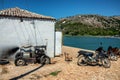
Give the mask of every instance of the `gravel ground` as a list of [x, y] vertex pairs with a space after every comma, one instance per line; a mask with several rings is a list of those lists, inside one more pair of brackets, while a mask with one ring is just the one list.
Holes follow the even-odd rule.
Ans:
[[[26, 66], [22, 66], [16, 67], [13, 62], [12, 60], [10, 63], [11, 64], [4, 65], [0, 65], [0, 80], [7, 80], [11, 79], [16, 80], [14, 79], [25, 80], [120, 80], [120, 59], [119, 59], [116, 61], [111, 61], [111, 67], [109, 68], [105, 68], [101, 66], [78, 66], [77, 63], [77, 57], [76, 59], [77, 53], [78, 51], [82, 49], [70, 47], [64, 46], [62, 48], [62, 52], [63, 54], [59, 56], [61, 57], [56, 57], [52, 59], [52, 64], [42, 66], [39, 64], [29, 64]], [[72, 61], [65, 61], [65, 56], [64, 54], [65, 52], [70, 54], [68, 55], [72, 57]]]

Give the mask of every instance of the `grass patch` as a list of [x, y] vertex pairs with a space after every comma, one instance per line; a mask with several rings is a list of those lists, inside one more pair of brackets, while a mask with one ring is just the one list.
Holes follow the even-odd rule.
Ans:
[[58, 73], [62, 72], [60, 71], [56, 71], [52, 72], [48, 75], [57, 76], [58, 74]]

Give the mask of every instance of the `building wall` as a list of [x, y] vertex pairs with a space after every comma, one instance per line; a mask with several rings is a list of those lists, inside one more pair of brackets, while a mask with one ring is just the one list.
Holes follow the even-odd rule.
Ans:
[[0, 17], [0, 54], [6, 53], [7, 50], [15, 47], [19, 47], [24, 45], [28, 45], [29, 44], [34, 46], [38, 45], [36, 46], [43, 45], [47, 45], [47, 52], [46, 54], [51, 57], [54, 57], [54, 39], [55, 41], [54, 36], [55, 32], [54, 28], [55, 21], [42, 20], [38, 19], [29, 19], [23, 18], [23, 21], [18, 18], [8, 18]]
[[55, 51], [54, 53], [55, 49], [55, 27], [54, 26], [55, 22], [51, 21], [43, 21], [35, 20], [36, 25], [34, 25], [38, 28], [36, 28], [37, 30], [37, 34], [40, 34], [38, 35], [37, 35], [37, 39], [38, 41], [37, 42], [38, 44], [47, 45], [47, 55], [51, 56], [49, 57], [54, 57]]

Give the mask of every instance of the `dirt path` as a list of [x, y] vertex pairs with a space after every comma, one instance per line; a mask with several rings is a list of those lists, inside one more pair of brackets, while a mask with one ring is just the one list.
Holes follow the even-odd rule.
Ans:
[[[0, 66], [0, 80], [7, 80], [17, 77], [21, 77], [17, 79], [22, 80], [120, 80], [120, 59], [119, 57], [118, 61], [112, 61], [111, 63], [111, 67], [106, 69], [107, 68], [105, 68], [98, 66], [79, 66], [75, 63], [77, 63], [77, 57], [76, 59], [77, 53], [80, 49], [71, 47], [63, 46], [62, 49], [62, 53], [64, 54], [59, 57], [55, 57], [57, 58], [52, 59], [52, 64], [43, 66], [44, 67], [39, 67], [42, 65], [38, 64], [29, 64], [28, 66], [16, 67], [12, 61], [10, 64], [2, 66]], [[72, 61], [66, 62], [65, 59], [64, 52], [69, 53], [72, 57]], [[30, 74], [26, 74], [27, 73], [28, 73]], [[25, 73], [26, 75], [24, 76]]]

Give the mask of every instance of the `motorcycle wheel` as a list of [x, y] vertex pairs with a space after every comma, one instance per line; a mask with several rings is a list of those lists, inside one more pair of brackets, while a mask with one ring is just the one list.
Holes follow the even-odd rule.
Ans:
[[117, 55], [113, 54], [110, 54], [109, 57], [109, 59], [113, 61], [117, 61], [118, 59]]
[[87, 65], [85, 61], [85, 57], [83, 56], [79, 56], [78, 58], [77, 65], [82, 66], [86, 66]]
[[50, 64], [51, 62], [49, 57], [45, 55], [43, 55], [40, 59], [41, 64]]
[[14, 60], [16, 61], [14, 62], [16, 66], [25, 66], [26, 64], [26, 63], [25, 59], [22, 58], [18, 58]]
[[110, 68], [111, 64], [110, 60], [108, 58], [104, 58], [101, 60], [103, 67], [108, 68]]

